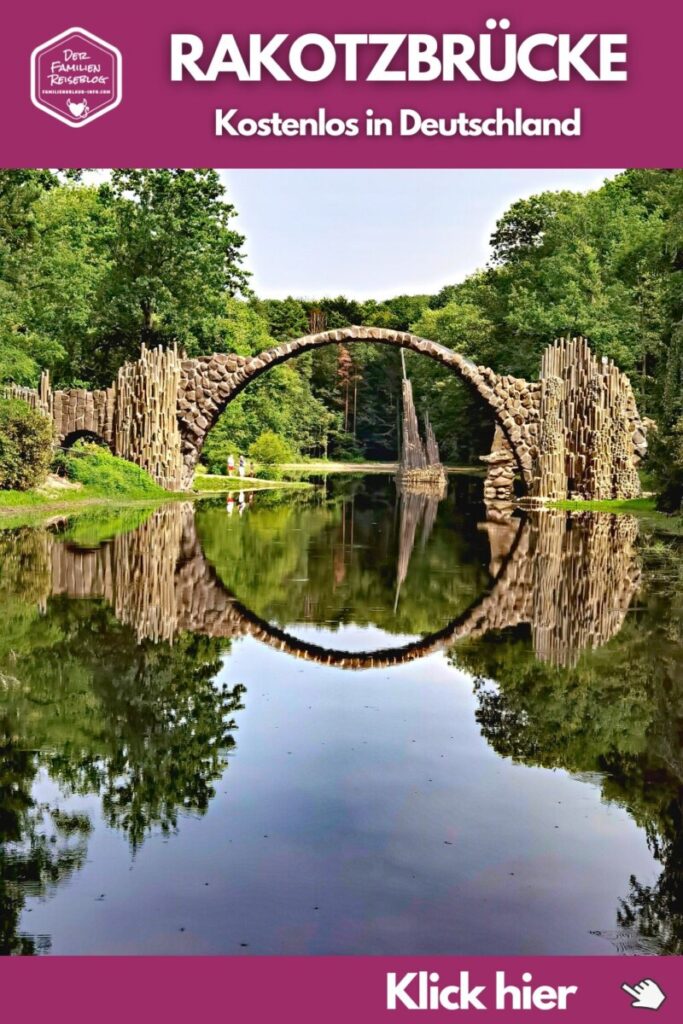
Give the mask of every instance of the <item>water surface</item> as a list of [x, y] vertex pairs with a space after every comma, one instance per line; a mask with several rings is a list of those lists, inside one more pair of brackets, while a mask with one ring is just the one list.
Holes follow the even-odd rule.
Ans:
[[391, 478], [356, 476], [309, 492], [263, 493], [85, 517], [0, 533], [0, 746], [0, 948], [4, 953], [393, 954], [421, 953], [550, 954], [683, 951], [680, 561], [678, 542], [627, 516], [546, 513], [487, 524], [476, 479], [456, 478], [443, 502], [397, 496]]

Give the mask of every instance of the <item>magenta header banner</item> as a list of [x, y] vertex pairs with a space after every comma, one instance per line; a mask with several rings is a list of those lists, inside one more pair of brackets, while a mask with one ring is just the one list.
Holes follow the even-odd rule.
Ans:
[[429, 0], [410, 6], [370, 0], [323, 5], [306, 0], [295, 5], [169, 0], [163, 5], [121, 0], [113, 6], [70, 0], [60, 4], [38, 1], [10, 6], [4, 14], [1, 164], [5, 166], [444, 167], [681, 166], [683, 149], [676, 105], [680, 90], [680, 48], [683, 8], [661, 0], [637, 7], [615, 0], [580, 0], [564, 5], [525, 0], [474, 0], [466, 5]]

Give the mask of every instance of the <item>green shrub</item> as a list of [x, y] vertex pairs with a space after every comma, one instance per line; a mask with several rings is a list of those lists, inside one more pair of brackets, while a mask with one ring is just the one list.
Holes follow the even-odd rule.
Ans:
[[53, 429], [51, 420], [21, 400], [11, 399], [0, 399], [0, 488], [7, 489], [24, 490], [41, 485], [47, 476], [52, 456]]
[[251, 445], [249, 449], [250, 458], [263, 465], [275, 465], [292, 461], [292, 453], [286, 441], [279, 435], [272, 431], [263, 431]]
[[135, 498], [158, 497], [165, 493], [142, 468], [136, 465], [113, 455], [108, 449], [93, 443], [77, 442], [67, 456], [68, 462], [67, 474], [69, 478], [82, 484], [93, 493], [106, 497], [120, 497]]
[[54, 452], [50, 467], [50, 472], [67, 479], [74, 479], [73, 474], [73, 459], [68, 452], [60, 448]]
[[278, 481], [282, 480], [284, 475], [282, 471], [271, 466], [263, 466], [255, 471], [255, 478], [268, 481]]

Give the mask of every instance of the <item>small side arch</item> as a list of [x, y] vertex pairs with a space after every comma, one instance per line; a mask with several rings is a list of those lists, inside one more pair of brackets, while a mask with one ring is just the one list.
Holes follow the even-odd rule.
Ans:
[[81, 429], [72, 431], [61, 440], [59, 446], [63, 450], [69, 450], [79, 441], [96, 444], [102, 447], [110, 448], [105, 439], [99, 434], [90, 430]]

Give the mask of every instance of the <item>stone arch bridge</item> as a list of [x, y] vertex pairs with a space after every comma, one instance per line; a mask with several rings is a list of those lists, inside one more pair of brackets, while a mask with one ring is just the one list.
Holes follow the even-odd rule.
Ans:
[[563, 498], [572, 495], [589, 498], [633, 497], [640, 492], [636, 465], [646, 449], [645, 429], [639, 417], [630, 383], [611, 361], [595, 359], [584, 338], [562, 339], [549, 347], [543, 356], [539, 381], [529, 381], [493, 371], [440, 344], [408, 333], [373, 327], [355, 326], [304, 336], [249, 357], [229, 353], [186, 359], [174, 349], [142, 349], [140, 360], [122, 366], [112, 387], [91, 391], [81, 389], [53, 390], [44, 372], [38, 390], [14, 388], [9, 392], [25, 399], [53, 419], [56, 437], [62, 444], [82, 435], [100, 437], [115, 453], [145, 468], [160, 485], [175, 491], [189, 489], [205, 439], [224, 409], [247, 385], [277, 364], [325, 345], [369, 342], [405, 348], [430, 358], [463, 380], [491, 411], [495, 424], [493, 450], [483, 459], [488, 463], [487, 498], [510, 499], [514, 477], [520, 477], [525, 491], [531, 497]]

